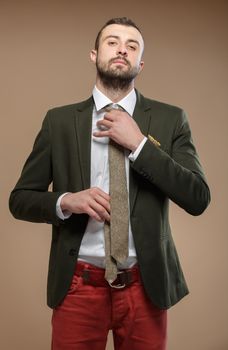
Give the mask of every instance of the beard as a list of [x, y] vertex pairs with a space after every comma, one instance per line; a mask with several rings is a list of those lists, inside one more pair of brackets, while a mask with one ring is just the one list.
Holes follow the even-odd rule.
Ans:
[[[97, 73], [104, 86], [109, 89], [118, 90], [127, 90], [132, 82], [138, 74], [139, 71], [139, 67], [132, 67], [130, 63], [126, 58], [120, 57], [116, 57], [112, 59], [107, 63], [103, 63], [99, 60], [99, 56], [96, 62]], [[123, 70], [123, 66], [121, 65], [116, 65], [116, 66], [112, 68], [111, 66], [112, 62], [113, 62], [118, 59], [124, 60], [128, 68], [127, 70]]]

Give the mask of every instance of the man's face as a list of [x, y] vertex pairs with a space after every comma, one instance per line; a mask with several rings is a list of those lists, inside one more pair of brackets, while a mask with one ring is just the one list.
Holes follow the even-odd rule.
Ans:
[[96, 63], [98, 74], [102, 80], [103, 77], [110, 80], [115, 79], [132, 81], [136, 77], [143, 67], [143, 61], [141, 60], [144, 46], [143, 39], [141, 35], [137, 29], [133, 27], [115, 24], [106, 26], [101, 34], [98, 51], [94, 50], [91, 53], [91, 58], [94, 63]]

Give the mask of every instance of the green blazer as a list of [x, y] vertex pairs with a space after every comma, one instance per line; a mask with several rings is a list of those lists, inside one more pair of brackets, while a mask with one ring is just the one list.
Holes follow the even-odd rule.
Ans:
[[[184, 112], [179, 108], [145, 98], [137, 92], [137, 102], [133, 117], [144, 135], [151, 135], [156, 141], [148, 139], [138, 157], [136, 161], [130, 163], [129, 176], [130, 185], [129, 192], [131, 226], [143, 283], [147, 294], [153, 303], [162, 309], [167, 309], [177, 302], [189, 292], [183, 275], [171, 233], [168, 216], [169, 198], [192, 215], [200, 215], [210, 202], [210, 194], [191, 136], [189, 125]], [[81, 242], [89, 217], [85, 214], [74, 214], [68, 219], [63, 221], [56, 216], [56, 203], [59, 196], [67, 191], [72, 192], [80, 191], [90, 187], [90, 163], [93, 98], [91, 96], [88, 100], [75, 104], [52, 109], [47, 113], [40, 131], [35, 141], [33, 149], [25, 164], [20, 178], [10, 196], [10, 209], [15, 218], [35, 222], [48, 223], [52, 224], [52, 239], [50, 255], [47, 294], [48, 304], [52, 309], [59, 305], [66, 295], [71, 283]], [[47, 190], [52, 182], [52, 191]]]

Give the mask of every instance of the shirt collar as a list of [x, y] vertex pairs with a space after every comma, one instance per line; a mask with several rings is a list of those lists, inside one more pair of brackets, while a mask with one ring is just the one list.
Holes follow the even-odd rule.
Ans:
[[[118, 103], [128, 114], [132, 116], [133, 114], [136, 103], [136, 94], [135, 89], [132, 89], [127, 96], [126, 96], [121, 100]], [[112, 101], [97, 88], [95, 84], [93, 91], [93, 96], [95, 105], [97, 112], [109, 104], [114, 102]]]

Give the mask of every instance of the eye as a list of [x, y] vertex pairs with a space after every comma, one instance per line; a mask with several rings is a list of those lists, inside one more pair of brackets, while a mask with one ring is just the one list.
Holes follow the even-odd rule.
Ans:
[[132, 45], [128, 45], [128, 48], [133, 51], [136, 51], [136, 46]]
[[108, 41], [108, 45], [111, 46], [113, 46], [117, 44], [117, 42], [112, 40], [113, 41]]

